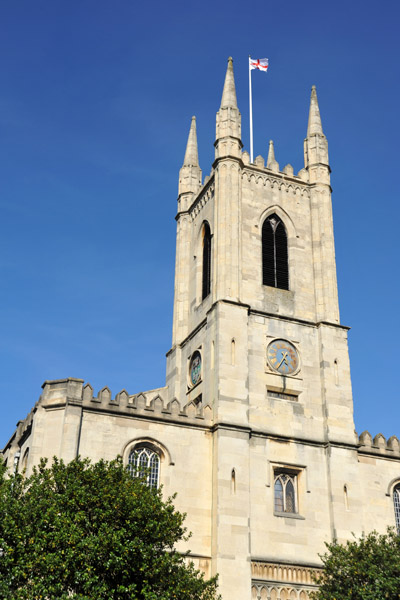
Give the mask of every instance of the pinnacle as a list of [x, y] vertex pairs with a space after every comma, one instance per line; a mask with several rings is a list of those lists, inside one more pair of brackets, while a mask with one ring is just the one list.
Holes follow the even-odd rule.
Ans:
[[233, 61], [232, 57], [228, 57], [228, 64], [225, 79], [222, 97], [221, 102], [221, 108], [232, 107], [237, 109], [237, 102], [235, 86], [233, 67]]
[[192, 116], [191, 124], [187, 143], [183, 166], [199, 166], [198, 155], [197, 137], [196, 126], [196, 116]]
[[275, 157], [273, 140], [270, 140], [269, 143], [269, 148], [267, 162], [267, 168], [271, 168], [271, 167], [276, 161]]
[[311, 91], [311, 95], [309, 115], [307, 134], [307, 137], [314, 134], [319, 134], [323, 135], [322, 125], [318, 103], [317, 95], [316, 91], [316, 87], [317, 86], [313, 85]]

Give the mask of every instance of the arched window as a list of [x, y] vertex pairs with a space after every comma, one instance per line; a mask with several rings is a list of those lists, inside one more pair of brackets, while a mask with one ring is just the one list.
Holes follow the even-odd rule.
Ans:
[[137, 446], [130, 452], [128, 460], [128, 469], [133, 476], [140, 477], [145, 477], [148, 485], [152, 488], [158, 488], [159, 482], [159, 473], [160, 457], [155, 451], [147, 447], [141, 446]]
[[393, 498], [394, 506], [395, 518], [396, 526], [398, 534], [400, 534], [400, 484], [397, 484], [393, 491]]
[[21, 465], [21, 471], [25, 471], [27, 469], [29, 454], [29, 448], [25, 451]]
[[263, 285], [289, 290], [288, 258], [287, 237], [285, 226], [276, 214], [268, 216], [264, 223], [262, 229], [262, 254], [263, 276]]
[[210, 294], [211, 288], [211, 233], [209, 225], [206, 221], [203, 227], [203, 252], [202, 275], [202, 301]]
[[285, 473], [278, 473], [275, 475], [274, 490], [274, 508], [275, 512], [284, 513], [282, 512], [291, 513], [297, 513], [296, 492], [296, 476]]

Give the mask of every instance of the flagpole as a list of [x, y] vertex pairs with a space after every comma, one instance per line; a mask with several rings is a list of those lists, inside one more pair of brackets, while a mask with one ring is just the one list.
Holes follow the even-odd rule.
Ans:
[[249, 109], [250, 131], [250, 163], [253, 163], [253, 127], [252, 106], [252, 86], [251, 79], [250, 58], [250, 54], [249, 57]]

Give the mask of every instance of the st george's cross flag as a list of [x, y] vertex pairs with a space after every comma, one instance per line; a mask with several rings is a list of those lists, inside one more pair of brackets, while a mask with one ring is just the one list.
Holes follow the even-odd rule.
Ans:
[[250, 70], [257, 69], [262, 71], [267, 72], [268, 67], [269, 63], [267, 58], [259, 59], [251, 59], [251, 57], [249, 57], [249, 64]]

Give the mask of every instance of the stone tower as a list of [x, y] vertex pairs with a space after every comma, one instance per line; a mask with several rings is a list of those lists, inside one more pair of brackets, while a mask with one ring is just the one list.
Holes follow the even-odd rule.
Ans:
[[[315, 476], [319, 479], [317, 488], [324, 488], [319, 509], [324, 515], [323, 526], [314, 530], [316, 546], [337, 533], [335, 501], [327, 501], [333, 494], [328, 476], [341, 461], [342, 448], [355, 442], [346, 326], [340, 325], [338, 303], [327, 139], [323, 133], [315, 86], [312, 90], [307, 135], [304, 144], [305, 167], [295, 176], [290, 164], [280, 170], [270, 141], [267, 165], [261, 155], [250, 165], [248, 152], [242, 152], [241, 117], [237, 104], [232, 59], [229, 58], [220, 108], [216, 118], [215, 160], [210, 174], [202, 186], [193, 116], [184, 163], [179, 178], [173, 345], [167, 356], [167, 382], [170, 395], [213, 406], [213, 570], [220, 573], [222, 597], [246, 598], [250, 590], [250, 557], [271, 554], [271, 543], [287, 562], [297, 562], [296, 544], [303, 544], [309, 524], [301, 523], [302, 508]], [[299, 519], [291, 524], [292, 545], [281, 540], [287, 525], [289, 511], [274, 519], [274, 506], [269, 508], [269, 526], [264, 529], [266, 499], [265, 486], [271, 486], [282, 471], [294, 480], [297, 507], [291, 516]], [[315, 552], [305, 545], [301, 552], [302, 561], [315, 562]], [[318, 463], [318, 469], [309, 474], [307, 464]], [[268, 251], [276, 255], [268, 267]]]

